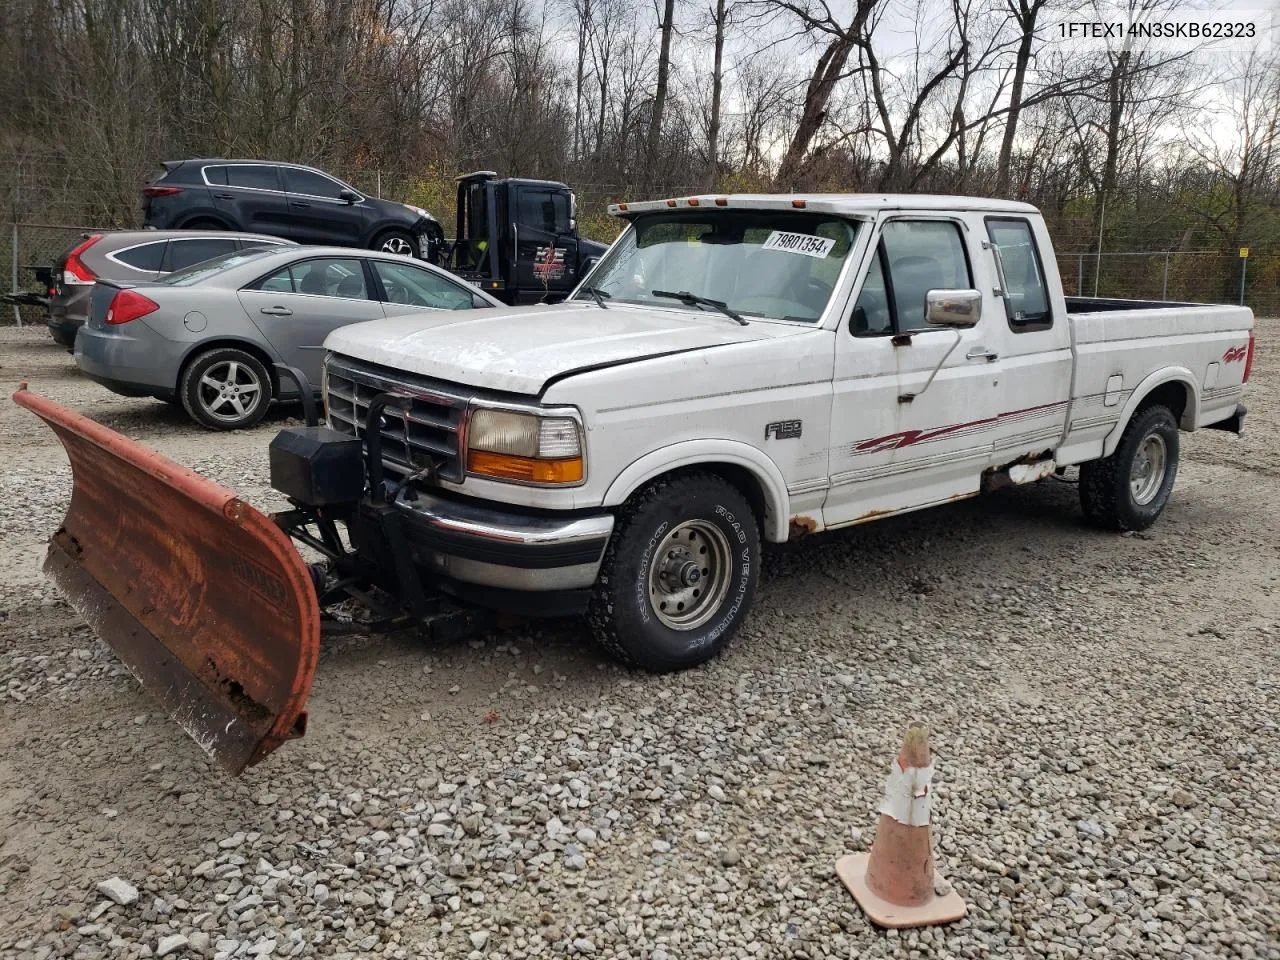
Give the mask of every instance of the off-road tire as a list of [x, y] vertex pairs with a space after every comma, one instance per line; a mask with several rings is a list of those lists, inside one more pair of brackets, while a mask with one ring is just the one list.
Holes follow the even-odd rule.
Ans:
[[[750, 606], [759, 577], [761, 547], [758, 522], [746, 497], [737, 488], [711, 473], [697, 472], [659, 479], [629, 500], [619, 513], [588, 608], [588, 620], [596, 640], [619, 660], [655, 672], [670, 672], [690, 667], [717, 656], [740, 626]], [[728, 588], [705, 622], [688, 629], [674, 629], [660, 620], [651, 597], [651, 569], [657, 562], [655, 550], [680, 527], [690, 522], [715, 528], [728, 546], [726, 570]]]
[[[1136, 412], [1127, 426], [1115, 451], [1109, 457], [1081, 464], [1079, 488], [1083, 512], [1090, 523], [1106, 529], [1125, 531], [1138, 531], [1146, 529], [1159, 517], [1168, 503], [1177, 474], [1179, 454], [1179, 436], [1177, 422], [1172, 412], [1163, 405], [1154, 404]], [[1145, 441], [1153, 434], [1163, 440], [1165, 451], [1164, 475], [1158, 490], [1150, 501], [1144, 504], [1136, 502], [1131, 487], [1132, 469]]]
[[[394, 253], [416, 259], [420, 257], [420, 250], [417, 238], [407, 231], [398, 229], [390, 229], [377, 234], [370, 248], [382, 252]], [[388, 245], [395, 244], [402, 246], [407, 245], [407, 249], [385, 249]]]
[[[209, 350], [195, 357], [185, 368], [180, 379], [179, 394], [183, 408], [195, 422], [211, 430], [245, 429], [254, 426], [265, 416], [273, 395], [273, 387], [270, 375], [264, 365], [249, 352], [233, 348], [224, 347]], [[209, 370], [229, 362], [241, 364], [253, 377], [260, 386], [259, 400], [243, 416], [232, 419], [221, 419], [210, 412], [199, 394], [202, 379]]]

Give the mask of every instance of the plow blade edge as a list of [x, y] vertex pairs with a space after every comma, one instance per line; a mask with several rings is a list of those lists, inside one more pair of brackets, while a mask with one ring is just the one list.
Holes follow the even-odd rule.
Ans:
[[43, 569], [72, 605], [149, 691], [221, 767], [235, 775], [305, 729], [305, 705], [319, 653], [319, 609], [308, 569], [288, 538], [270, 519], [223, 488], [135, 442], [22, 387], [13, 399], [43, 419], [57, 434], [70, 458], [74, 486], [64, 523], [52, 537]]

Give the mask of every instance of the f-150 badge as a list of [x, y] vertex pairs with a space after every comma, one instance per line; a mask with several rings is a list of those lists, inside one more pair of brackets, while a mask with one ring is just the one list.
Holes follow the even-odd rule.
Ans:
[[802, 433], [802, 419], [772, 422], [765, 426], [765, 439], [772, 437], [778, 440], [796, 438], [800, 437]]

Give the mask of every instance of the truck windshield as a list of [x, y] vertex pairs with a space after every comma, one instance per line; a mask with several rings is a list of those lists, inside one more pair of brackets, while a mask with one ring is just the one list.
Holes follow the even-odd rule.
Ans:
[[[589, 286], [607, 296], [609, 303], [642, 303], [667, 308], [700, 310], [698, 305], [655, 295], [655, 291], [684, 292], [722, 302], [741, 316], [816, 323], [826, 306], [857, 233], [857, 223], [828, 215], [786, 211], [716, 210], [640, 215], [590, 276]], [[584, 289], [574, 299], [593, 299], [593, 295]]]

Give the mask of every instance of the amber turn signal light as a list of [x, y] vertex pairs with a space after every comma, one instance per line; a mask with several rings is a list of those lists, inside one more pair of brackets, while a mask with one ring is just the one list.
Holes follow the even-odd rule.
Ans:
[[583, 478], [583, 461], [581, 457], [554, 459], [539, 459], [475, 450], [470, 450], [467, 460], [468, 472], [481, 476], [535, 483], [555, 484], [580, 482]]

